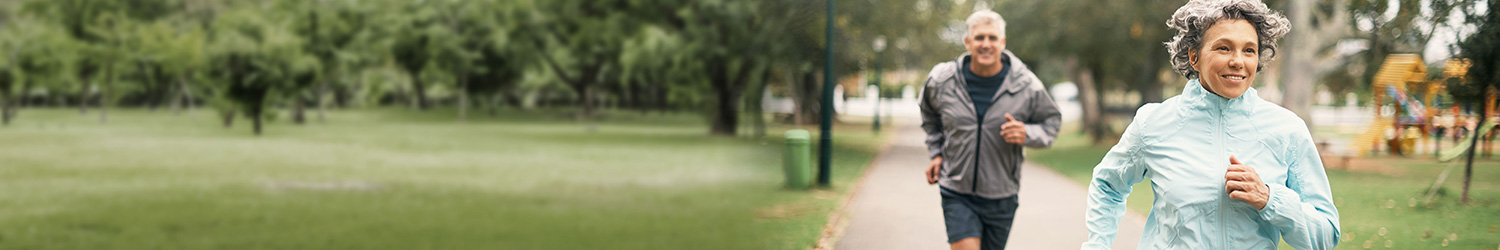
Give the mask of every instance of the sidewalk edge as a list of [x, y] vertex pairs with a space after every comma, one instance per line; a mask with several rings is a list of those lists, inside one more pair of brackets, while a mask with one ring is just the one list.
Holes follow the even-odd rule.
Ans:
[[[853, 198], [857, 196], [862, 190], [869, 174], [876, 165], [879, 159], [888, 153], [893, 143], [900, 136], [896, 134], [891, 134], [882, 144], [878, 152], [874, 155], [869, 163], [862, 169], [858, 179], [854, 182], [854, 186], [851, 191], [840, 203], [838, 207], [834, 212], [830, 214], [829, 220], [825, 225], [819, 240], [809, 249], [818, 250], [830, 250], [834, 248], [845, 232], [849, 222], [843, 218], [850, 213], [850, 204]], [[893, 131], [899, 131], [898, 126], [906, 126], [906, 124], [893, 124], [891, 133], [899, 133]]]

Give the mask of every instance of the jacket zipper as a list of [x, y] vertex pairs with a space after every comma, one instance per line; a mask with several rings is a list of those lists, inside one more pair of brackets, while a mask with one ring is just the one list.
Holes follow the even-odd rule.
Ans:
[[[978, 121], [975, 136], [974, 165], [973, 163], [974, 175], [971, 181], [971, 194], [978, 196], [977, 189], [979, 178], [981, 176], [979, 172], [981, 168], [979, 163], [980, 161], [980, 155], [983, 139], [982, 141], [984, 117], [979, 115], [975, 111]], [[971, 100], [971, 106], [973, 105]]]
[[978, 196], [977, 188], [980, 175], [979, 171], [980, 167], [979, 160], [979, 155], [982, 143], [984, 117], [979, 115], [975, 108], [976, 106], [967, 93], [967, 83], [964, 79], [963, 70], [964, 65], [962, 61], [963, 57], [961, 57], [956, 62], [954, 78], [959, 83], [959, 98], [969, 104], [969, 110], [976, 118], [976, 125], [974, 144], [972, 171], [972, 175], [969, 182], [971, 187], [970, 194]]
[[[1221, 249], [1229, 249], [1229, 241], [1227, 237], [1227, 224], [1225, 212], [1225, 208], [1228, 201], [1228, 193], [1222, 193], [1220, 196], [1220, 202], [1218, 210], [1220, 217], [1220, 223], [1221, 239], [1223, 246]], [[1219, 123], [1217, 127], [1219, 131], [1216, 135], [1219, 145], [1223, 151], [1225, 156], [1229, 156], [1229, 152], [1228, 146], [1225, 142], [1224, 136], [1227, 132], [1227, 122], [1225, 118], [1225, 106], [1229, 105], [1226, 100], [1223, 106], [1219, 107]]]

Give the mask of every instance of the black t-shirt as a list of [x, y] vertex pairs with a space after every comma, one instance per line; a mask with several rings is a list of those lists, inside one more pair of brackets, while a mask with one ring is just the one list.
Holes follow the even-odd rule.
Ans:
[[970, 67], [971, 60], [963, 60], [962, 71], [968, 94], [969, 94], [973, 103], [977, 117], [975, 118], [982, 122], [988, 109], [993, 105], [995, 94], [998, 92], [1005, 81], [1005, 77], [1008, 73], [1011, 67], [1005, 64], [1008, 60], [1008, 55], [1001, 54], [1000, 60], [1004, 66], [997, 74], [989, 77], [983, 77], [979, 76], [972, 71]]

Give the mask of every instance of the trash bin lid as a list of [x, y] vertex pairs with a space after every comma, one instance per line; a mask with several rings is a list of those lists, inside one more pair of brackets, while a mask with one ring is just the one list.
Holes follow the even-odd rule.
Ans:
[[791, 141], [795, 140], [806, 141], [810, 140], [810, 132], [806, 130], [798, 129], [789, 130], [784, 133], [784, 136], [787, 141]]

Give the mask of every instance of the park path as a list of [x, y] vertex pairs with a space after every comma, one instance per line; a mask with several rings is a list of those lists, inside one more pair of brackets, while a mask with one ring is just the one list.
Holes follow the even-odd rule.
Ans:
[[[836, 226], [842, 226], [842, 233], [834, 243], [834, 249], [842, 250], [919, 249], [948, 249], [937, 185], [927, 185], [920, 174], [928, 162], [923, 131], [913, 122], [901, 122], [887, 151], [880, 154], [861, 179], [857, 190], [846, 208], [846, 221]], [[1055, 171], [1028, 161], [1023, 166], [1019, 206], [1007, 249], [1078, 249], [1087, 236], [1083, 217], [1086, 210], [1086, 187], [1066, 178]], [[1112, 249], [1135, 249], [1144, 224], [1144, 217], [1132, 212], [1121, 223], [1121, 229]]]

